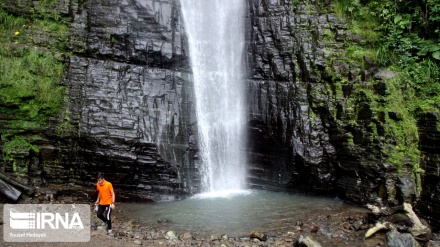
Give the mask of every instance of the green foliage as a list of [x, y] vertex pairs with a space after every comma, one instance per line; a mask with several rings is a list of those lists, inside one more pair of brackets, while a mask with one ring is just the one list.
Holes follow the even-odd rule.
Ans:
[[[421, 153], [418, 147], [417, 113], [426, 112], [440, 112], [439, 106], [440, 98], [440, 0], [398, 0], [365, 1], [355, 0], [337, 0], [332, 7], [339, 17], [346, 19], [349, 27], [348, 32], [362, 37], [364, 39], [346, 40], [346, 58], [362, 65], [362, 58], [369, 57], [378, 65], [400, 72], [399, 76], [386, 82], [387, 90], [387, 95], [378, 97], [373, 90], [359, 85], [354, 86], [353, 93], [364, 93], [374, 113], [385, 113], [384, 126], [385, 138], [380, 144], [384, 152], [388, 155], [387, 162], [397, 165], [404, 170], [411, 168], [419, 193], [421, 186], [420, 174], [424, 172], [420, 167]], [[376, 123], [370, 123], [369, 127], [373, 133], [370, 140], [377, 140], [377, 128]], [[349, 101], [344, 107], [346, 112], [357, 103]], [[388, 112], [400, 115], [399, 119], [389, 119]], [[347, 125], [353, 120], [352, 116], [345, 114]], [[395, 144], [387, 141], [394, 140]]]
[[43, 46], [55, 51], [64, 51], [69, 40], [68, 32], [69, 28], [66, 21], [58, 17], [52, 16], [56, 14], [45, 13], [44, 15], [39, 12], [32, 12], [35, 14], [31, 14], [31, 18], [27, 18], [20, 16], [15, 16], [8, 13], [0, 7], [0, 41], [4, 44], [12, 44], [16, 45], [21, 44], [25, 46]]
[[[440, 68], [439, 64], [429, 59], [425, 59], [411, 66], [411, 68], [404, 70], [404, 79], [415, 91], [416, 97], [420, 102], [423, 101], [433, 101], [440, 102], [438, 101], [440, 94]], [[433, 108], [437, 106], [433, 106]]]
[[[336, 12], [341, 16], [345, 16], [351, 19], [353, 23], [361, 23], [362, 29], [367, 30], [374, 30], [381, 34], [379, 50], [383, 55], [391, 52], [399, 54], [400, 58], [400, 62], [403, 66], [408, 62], [416, 62], [423, 59], [428, 58], [440, 60], [440, 6], [440, 0], [424, 0], [420, 1], [410, 0], [402, 0], [396, 1], [392, 0], [372, 1], [364, 1], [363, 5], [359, 0], [337, 0], [334, 7]], [[392, 59], [388, 64], [393, 63]]]
[[26, 157], [30, 152], [39, 153], [39, 150], [37, 146], [33, 145], [25, 139], [23, 137], [17, 136], [5, 144], [3, 151], [5, 161], [13, 161], [15, 158], [20, 157]]
[[15, 158], [26, 157], [30, 152], [39, 153], [38, 148], [30, 143], [36, 138], [27, 139], [22, 136], [29, 136], [29, 130], [38, 131], [45, 128], [49, 119], [59, 114], [63, 103], [63, 93], [64, 89], [62, 82], [64, 70], [63, 59], [61, 55], [68, 41], [68, 26], [54, 10], [58, 1], [53, 0], [33, 1], [34, 7], [26, 17], [13, 15], [4, 10], [0, 1], [0, 41], [2, 45], [0, 52], [0, 115], [7, 116], [7, 126], [2, 126], [2, 137], [6, 141], [3, 149], [4, 159], [12, 162], [15, 168]]
[[69, 136], [70, 133], [75, 129], [73, 125], [71, 123], [71, 113], [69, 109], [67, 107], [64, 112], [61, 113], [61, 120], [57, 127], [56, 131], [58, 136], [63, 137]]
[[370, 142], [372, 143], [377, 139], [379, 138], [379, 135], [377, 131], [377, 124], [373, 122], [372, 121], [369, 125], [371, 134], [370, 137]]
[[[35, 32], [39, 33], [43, 31], [45, 35], [59, 37], [59, 42], [67, 40], [66, 34], [68, 29], [64, 23], [51, 20], [56, 17], [48, 11], [33, 12], [33, 18], [28, 18], [13, 16], [0, 8], [0, 42], [2, 42], [2, 48], [0, 51], [0, 110], [17, 119], [11, 122], [9, 129], [16, 130], [36, 129], [44, 125], [48, 118], [58, 113], [62, 105], [62, 96], [63, 92], [62, 79], [64, 67], [62, 58], [56, 51], [59, 47], [49, 47], [55, 51], [50, 51], [33, 45], [33, 39], [36, 35]], [[57, 1], [53, 0], [38, 1], [38, 9], [53, 9]]]
[[362, 15], [362, 11], [361, 10], [362, 6], [359, 1], [360, 0], [338, 0], [340, 1], [335, 1], [333, 8], [337, 14], [340, 18], [344, 18], [347, 17], [352, 19], [356, 17], [358, 17]]
[[[389, 111], [396, 112], [401, 115], [402, 119], [397, 121], [389, 119], [386, 121], [389, 125], [389, 129], [386, 130], [389, 138], [396, 141], [396, 144], [388, 152], [388, 162], [399, 165], [399, 168], [405, 167], [404, 172], [407, 168], [412, 169], [419, 164], [421, 157], [421, 153], [418, 148], [419, 142], [419, 138], [417, 123], [415, 115], [410, 106], [408, 100], [414, 96], [409, 93], [410, 97], [405, 97], [404, 91], [394, 88], [390, 90], [396, 90], [394, 94], [391, 98], [391, 104], [387, 106]], [[420, 170], [413, 170], [413, 172], [416, 176], [420, 176]]]
[[346, 54], [345, 55], [349, 58], [355, 61], [356, 61], [356, 63], [361, 65], [363, 66], [365, 61], [365, 57], [368, 57], [374, 60], [376, 60], [376, 53], [374, 50], [370, 49], [366, 49], [356, 44], [348, 44], [345, 50]]
[[31, 9], [32, 19], [38, 19], [49, 20], [49, 19], [57, 22], [61, 22], [63, 21], [59, 13], [55, 10], [57, 6], [58, 2], [57, 0], [41, 0], [37, 2], [34, 2], [34, 8]]
[[333, 8], [338, 16], [343, 19], [348, 17], [349, 29], [348, 31], [349, 35], [354, 36], [358, 35], [363, 38], [358, 42], [351, 42], [349, 39], [346, 43], [347, 46], [346, 51], [346, 57], [355, 61], [359, 64], [363, 65], [366, 56], [376, 62], [377, 58], [376, 47], [380, 39], [380, 33], [375, 30], [378, 25], [377, 19], [373, 17], [368, 7], [364, 6], [357, 0], [354, 1], [350, 0], [340, 0], [333, 3]]
[[376, 61], [378, 64], [379, 65], [384, 66], [390, 64], [397, 64], [399, 60], [399, 54], [394, 51], [388, 50], [386, 46], [381, 46], [377, 48], [376, 53]]
[[0, 54], [0, 104], [9, 108], [14, 107], [18, 108], [16, 113], [28, 120], [45, 121], [48, 116], [58, 113], [61, 106], [63, 89], [61, 82], [63, 71], [63, 64], [54, 57], [51, 53], [39, 51], [37, 48], [19, 48], [7, 47], [6, 52], [13, 55]]
[[17, 30], [21, 28], [22, 26], [26, 26], [28, 23], [28, 21], [22, 17], [15, 17], [3, 11], [0, 11], [0, 22], [2, 25], [2, 29], [5, 30]]

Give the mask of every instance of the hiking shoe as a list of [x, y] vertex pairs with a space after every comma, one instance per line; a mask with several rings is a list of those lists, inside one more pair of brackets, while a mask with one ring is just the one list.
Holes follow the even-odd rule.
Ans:
[[109, 231], [108, 229], [108, 234], [111, 234], [112, 232], [111, 228]]

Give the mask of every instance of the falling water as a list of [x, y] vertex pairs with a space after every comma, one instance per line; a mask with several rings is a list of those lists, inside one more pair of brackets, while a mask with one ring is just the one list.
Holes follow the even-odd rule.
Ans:
[[243, 150], [245, 141], [244, 130], [245, 117], [244, 110], [244, 99], [242, 76], [242, 57], [244, 49], [244, 22], [245, 0], [181, 0], [182, 10], [189, 43], [189, 49], [194, 79], [196, 100], [196, 108], [198, 121], [199, 143], [202, 162], [202, 184], [204, 192], [214, 192], [236, 190], [242, 190], [245, 184], [245, 160]]

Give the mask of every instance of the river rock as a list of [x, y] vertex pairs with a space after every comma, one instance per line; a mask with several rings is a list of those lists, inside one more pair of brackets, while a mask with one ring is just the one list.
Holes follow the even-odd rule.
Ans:
[[415, 240], [411, 234], [407, 233], [400, 233], [396, 230], [394, 229], [387, 232], [386, 237], [387, 244], [391, 247], [421, 247], [421, 245]]
[[261, 241], [266, 241], [267, 239], [267, 235], [263, 233], [252, 231], [250, 234], [250, 238], [257, 239]]
[[373, 75], [374, 79], [381, 80], [388, 80], [393, 78], [399, 74], [398, 72], [387, 70], [383, 70]]
[[321, 247], [321, 244], [313, 237], [309, 234], [305, 235], [301, 234], [295, 243], [294, 247]]
[[174, 231], [168, 231], [165, 236], [166, 239], [173, 240], [177, 240], [178, 238], [178, 237]]
[[192, 239], [192, 234], [189, 232], [185, 232], [184, 234], [180, 236], [181, 241], [182, 240], [185, 240]]

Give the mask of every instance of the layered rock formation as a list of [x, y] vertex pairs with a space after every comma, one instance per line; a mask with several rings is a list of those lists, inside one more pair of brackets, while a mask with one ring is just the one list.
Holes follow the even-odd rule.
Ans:
[[[362, 42], [362, 38], [349, 33], [344, 22], [327, 10], [331, 9], [330, 2], [299, 3], [295, 1], [266, 1], [249, 0], [249, 47], [248, 51], [249, 85], [250, 140], [249, 148], [251, 160], [250, 181], [254, 187], [280, 189], [278, 185], [286, 185], [291, 190], [336, 194], [344, 198], [361, 203], [370, 202], [395, 205], [404, 201], [411, 202], [418, 199], [417, 189], [421, 189], [421, 207], [427, 215], [436, 215], [438, 189], [435, 185], [438, 181], [436, 151], [438, 118], [421, 116], [418, 123], [420, 134], [421, 150], [427, 158], [422, 164], [427, 173], [419, 178], [412, 164], [390, 162], [390, 151], [399, 145], [390, 121], [402, 122], [402, 117], [396, 112], [378, 111], [374, 104], [386, 105], [388, 101], [387, 82], [397, 74], [389, 71], [381, 71], [366, 57], [363, 66], [340, 55], [347, 42]], [[375, 102], [359, 88], [373, 88], [378, 98]], [[432, 224], [439, 224], [435, 216], [430, 218]]]
[[74, 51], [82, 50], [81, 55], [70, 58], [67, 83], [69, 88], [71, 114], [78, 125], [79, 144], [83, 158], [80, 162], [83, 166], [87, 164], [86, 170], [106, 170], [120, 189], [135, 192], [139, 197], [157, 200], [172, 198], [177, 194], [192, 190], [194, 171], [193, 157], [195, 148], [193, 126], [195, 122], [193, 90], [186, 56], [182, 44], [184, 40], [177, 3], [172, 1], [117, 2], [90, 1], [81, 15], [76, 16], [74, 23], [77, 27], [74, 36]]
[[[60, 118], [52, 121], [42, 140], [34, 143], [40, 147], [40, 155], [27, 163], [29, 179], [24, 182], [32, 185], [67, 184], [77, 190], [92, 191], [96, 171], [104, 171], [119, 190], [122, 197], [132, 200], [163, 200], [198, 191], [200, 181], [198, 171], [196, 118], [194, 108], [195, 102], [185, 34], [177, 0], [113, 1], [93, 0], [86, 2], [80, 1], [60, 2], [58, 11], [71, 21], [72, 25], [69, 47], [71, 54], [66, 57], [66, 102]], [[354, 89], [360, 86], [374, 87], [377, 94], [384, 94], [383, 86], [387, 78], [380, 75], [371, 79], [379, 70], [367, 60], [362, 66], [343, 58], [344, 42], [358, 40], [347, 31], [345, 24], [332, 13], [329, 1], [306, 2], [275, 0], [247, 0], [249, 9], [246, 19], [248, 45], [246, 60], [248, 93], [249, 142], [246, 148], [249, 158], [249, 185], [254, 188], [310, 192], [335, 195], [360, 203], [368, 202], [395, 203], [416, 200], [416, 182], [409, 167], [387, 162], [386, 146], [392, 148], [395, 143], [386, 133], [388, 119], [382, 116], [388, 112], [374, 112], [369, 99]], [[436, 121], [427, 116], [420, 119], [422, 151], [426, 153], [426, 175], [422, 181], [422, 204], [427, 214], [438, 213], [434, 208], [439, 202], [439, 188], [426, 185], [426, 181], [438, 182], [437, 138], [425, 133], [436, 130]], [[26, 14], [26, 8], [16, 9], [9, 1], [5, 8], [12, 13]], [[14, 176], [6, 163], [4, 171]], [[29, 0], [27, 7], [35, 4]]]
[[[371, 112], [366, 105], [363, 113], [352, 118], [360, 124], [351, 127], [347, 124], [350, 114], [343, 102], [358, 96], [350, 94], [350, 90], [342, 96], [337, 92], [335, 80], [347, 80], [347, 88], [352, 84], [369, 82], [360, 78], [360, 73], [352, 74], [346, 66], [353, 66], [352, 70], [361, 70], [360, 66], [348, 63], [338, 55], [338, 50], [343, 48], [346, 32], [344, 24], [331, 13], [319, 13], [319, 6], [310, 6], [306, 4], [296, 6], [282, 1], [249, 1], [250, 9], [250, 38], [249, 57], [250, 85], [249, 102], [253, 133], [251, 139], [255, 149], [253, 162], [261, 169], [268, 180], [290, 185], [294, 189], [331, 193], [337, 192], [354, 200], [361, 201], [378, 197], [376, 188], [385, 183], [387, 174], [378, 147], [369, 141], [368, 132], [365, 128], [371, 122]], [[260, 144], [263, 135], [268, 135], [271, 142], [276, 143], [279, 148], [270, 150], [264, 148], [275, 146], [268, 142]], [[260, 178], [257, 168], [252, 174]], [[324, 43], [325, 36], [333, 37]], [[363, 74], [371, 74], [368, 70], [362, 70]], [[268, 157], [264, 162], [258, 156]]]
[[[65, 6], [60, 2], [59, 12], [71, 16], [72, 26], [69, 47], [73, 53], [66, 58], [66, 99], [61, 119], [52, 123], [44, 141], [40, 147], [42, 163], [34, 168], [45, 172], [28, 173], [31, 178], [29, 182], [38, 185], [71, 183], [70, 185], [93, 189], [96, 172], [103, 171], [121, 192], [119, 197], [134, 200], [167, 200], [197, 189], [197, 174], [193, 157], [196, 151], [194, 100], [190, 71], [183, 45], [184, 38], [177, 1], [90, 1], [86, 3], [73, 1], [71, 5]], [[16, 11], [11, 4], [10, 11]], [[36, 4], [29, 1], [29, 6]]]

